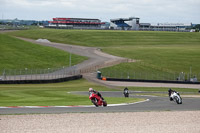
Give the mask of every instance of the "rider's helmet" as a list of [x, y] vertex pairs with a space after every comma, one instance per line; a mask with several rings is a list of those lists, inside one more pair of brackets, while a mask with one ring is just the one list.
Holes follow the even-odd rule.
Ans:
[[89, 88], [89, 92], [92, 92], [93, 90], [93, 88]]
[[172, 91], [170, 87], [168, 91], [169, 92], [171, 92]]

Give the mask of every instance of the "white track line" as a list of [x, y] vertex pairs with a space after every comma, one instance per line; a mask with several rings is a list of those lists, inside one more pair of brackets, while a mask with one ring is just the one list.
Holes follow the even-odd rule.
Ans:
[[[85, 107], [96, 107], [93, 105], [79, 105], [77, 106], [4, 106], [0, 107], [0, 109], [11, 108], [70, 108]], [[146, 99], [146, 100], [138, 102], [130, 103], [115, 104], [108, 104], [108, 107], [121, 106], [126, 105], [130, 105], [137, 104], [149, 101], [149, 99]]]
[[107, 106], [117, 106], [130, 105], [141, 103], [149, 101], [149, 99], [146, 99], [146, 100], [138, 102], [131, 103], [127, 103], [117, 104], [110, 104]]

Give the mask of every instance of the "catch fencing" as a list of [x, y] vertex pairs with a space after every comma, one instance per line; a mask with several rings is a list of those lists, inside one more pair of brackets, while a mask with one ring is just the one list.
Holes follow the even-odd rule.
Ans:
[[182, 72], [178, 73], [156, 72], [139, 72], [131, 71], [113, 70], [106, 70], [102, 69], [101, 72], [101, 76], [104, 77], [108, 78], [123, 79], [129, 79], [146, 80], [155, 80], [172, 81], [177, 81], [194, 82], [198, 82], [198, 79], [200, 79], [200, 73], [186, 73]]
[[80, 75], [82, 74], [96, 71], [101, 68], [110, 66], [118, 64], [122, 62], [127, 62], [127, 59], [122, 59], [120, 60], [114, 60], [105, 62], [95, 63], [94, 63], [89, 66], [85, 66], [77, 65], [69, 67], [64, 67], [64, 66], [60, 68], [56, 68], [38, 69], [31, 69], [27, 68], [21, 69], [5, 69], [1, 72], [0, 76], [0, 80], [7, 81], [13, 80], [11, 81], [19, 80], [17, 81], [24, 80], [45, 80], [58, 79]]
[[61, 68], [57, 68], [39, 69], [26, 69], [28, 68], [18, 70], [16, 69], [12, 70], [10, 69], [4, 69], [2, 73], [2, 76], [0, 76], [0, 80], [8, 81], [11, 80], [45, 80], [56, 79], [68, 77], [81, 74], [78, 72], [80, 71], [76, 71], [76, 67], [74, 66], [66, 68], [63, 67]]

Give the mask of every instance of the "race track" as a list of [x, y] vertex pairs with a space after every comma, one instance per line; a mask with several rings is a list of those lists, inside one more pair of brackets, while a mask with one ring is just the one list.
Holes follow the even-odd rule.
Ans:
[[[0, 108], [0, 114], [35, 114], [40, 113], [44, 114], [49, 113], [56, 113], [79, 112], [127, 112], [150, 111], [191, 111], [200, 110], [200, 98], [183, 98], [183, 104], [179, 105], [173, 102], [169, 101], [168, 97], [162, 97], [142, 96], [136, 96], [134, 92], [130, 97], [141, 97], [148, 100], [144, 102], [126, 105], [116, 106], [109, 106], [109, 102], [107, 107], [97, 107], [92, 106], [82, 107], [42, 107], [36, 108], [32, 107], [28, 108], [24, 107], [18, 108], [14, 107], [10, 108]], [[99, 68], [103, 67], [103, 65], [107, 66], [117, 64], [121, 62], [126, 61], [126, 59], [119, 57], [114, 56], [103, 53], [97, 49], [93, 48], [78, 46], [56, 43], [48, 43], [38, 42], [34, 40], [29, 39], [19, 38], [21, 39], [42, 45], [47, 46], [54, 47], [65, 51], [69, 51], [76, 54], [89, 57], [89, 59], [77, 65], [77, 69], [85, 70], [95, 68]], [[192, 85], [170, 84], [164, 84], [148, 83], [144, 83], [128, 82], [130, 83], [124, 82], [119, 82], [105, 81], [97, 80], [93, 74], [89, 73], [83, 73], [83, 77], [92, 82], [93, 82], [110, 87], [127, 86], [140, 86], [151, 87], [149, 86], [158, 87], [166, 87], [189, 88], [200, 88], [200, 85]], [[122, 92], [102, 92], [103, 97], [123, 97]]]
[[[130, 97], [139, 97], [147, 99], [146, 101], [139, 103], [124, 105], [109, 106], [109, 102], [107, 107], [96, 107], [91, 104], [93, 106], [89, 106], [83, 107], [85, 106], [75, 107], [50, 107], [30, 108], [0, 108], [0, 114], [42, 114], [51, 113], [53, 114], [58, 113], [79, 112], [77, 113], [88, 112], [94, 112], [98, 113], [113, 112], [129, 112], [158, 111], [191, 111], [200, 110], [200, 98], [183, 98], [183, 104], [179, 105], [172, 101], [169, 101], [168, 97], [145, 96], [137, 96], [131, 93]], [[122, 92], [101, 92], [104, 97], [123, 97]], [[87, 92], [83, 93], [82, 91], [81, 94], [85, 94], [86, 96]], [[79, 92], [75, 92], [79, 94], [80, 94]]]

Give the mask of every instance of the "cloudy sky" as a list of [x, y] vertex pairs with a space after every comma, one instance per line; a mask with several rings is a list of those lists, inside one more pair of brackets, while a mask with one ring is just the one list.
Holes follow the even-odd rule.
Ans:
[[103, 21], [108, 21], [111, 19], [117, 18], [138, 17], [140, 18], [140, 22], [159, 23], [157, 22], [164, 23], [200, 23], [200, 0], [0, 0], [0, 19], [14, 19], [14, 18], [30, 20], [50, 20], [54, 17], [70, 17], [93, 18], [97, 18]]

